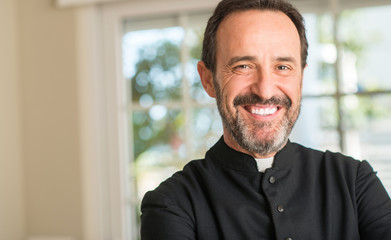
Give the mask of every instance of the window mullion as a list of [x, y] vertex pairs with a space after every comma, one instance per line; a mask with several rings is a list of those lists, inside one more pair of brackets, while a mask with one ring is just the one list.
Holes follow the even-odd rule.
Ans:
[[186, 70], [186, 66], [189, 59], [189, 50], [186, 43], [188, 32], [188, 15], [183, 13], [179, 15], [179, 22], [180, 26], [184, 29], [184, 39], [181, 45], [180, 51], [180, 56], [182, 76], [182, 95], [183, 97], [182, 101], [184, 110], [184, 139], [186, 151], [186, 156], [191, 156], [192, 152], [191, 151], [191, 145], [192, 127], [190, 123], [192, 119], [192, 102], [190, 96], [190, 89], [189, 82], [185, 74]]
[[336, 60], [334, 64], [335, 78], [335, 85], [336, 89], [335, 96], [337, 112], [337, 130], [339, 137], [339, 146], [341, 151], [345, 151], [346, 147], [345, 139], [344, 124], [342, 105], [342, 81], [341, 77], [342, 75], [340, 66], [341, 66], [342, 47], [341, 42], [339, 36], [339, 25], [340, 9], [339, 5], [340, 1], [338, 0], [330, 0], [331, 7], [333, 16], [333, 38], [336, 49]]

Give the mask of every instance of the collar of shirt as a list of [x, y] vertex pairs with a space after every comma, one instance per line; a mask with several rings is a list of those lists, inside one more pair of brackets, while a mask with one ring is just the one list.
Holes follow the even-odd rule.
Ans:
[[[229, 147], [224, 141], [222, 136], [217, 143], [207, 152], [210, 153], [214, 156], [214, 160], [225, 167], [230, 168], [234, 170], [248, 172], [259, 172], [257, 163], [255, 159], [251, 156], [247, 154], [237, 151]], [[274, 156], [274, 161], [272, 167], [274, 170], [278, 170], [287, 169], [290, 165], [293, 160], [294, 156], [294, 149], [291, 142], [288, 140], [287, 144]]]
[[257, 162], [257, 167], [259, 172], [266, 172], [264, 171], [268, 168], [271, 168], [273, 164], [274, 158], [275, 157], [270, 157], [268, 158], [255, 158], [256, 164]]

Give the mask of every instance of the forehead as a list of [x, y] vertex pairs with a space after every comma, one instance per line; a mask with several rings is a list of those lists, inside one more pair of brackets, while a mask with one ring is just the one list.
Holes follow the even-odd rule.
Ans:
[[[300, 48], [300, 40], [298, 32], [294, 24], [290, 18], [280, 11], [260, 10], [249, 10], [245, 11], [241, 11], [235, 12], [227, 16], [221, 23], [217, 31], [216, 37], [217, 39], [217, 46], [218, 50], [222, 45], [226, 46], [234, 45], [230, 47], [244, 47], [252, 45], [267, 46], [272, 46], [277, 44], [284, 45], [288, 45], [292, 48]], [[228, 51], [232, 49], [224, 49]]]
[[231, 13], [223, 19], [220, 25], [224, 25], [224, 23], [230, 23], [239, 21], [241, 22], [257, 20], [257, 19], [261, 21], [257, 23], [263, 23], [267, 25], [279, 24], [280, 23], [285, 24], [289, 22], [289, 26], [290, 25], [295, 28], [294, 24], [290, 18], [284, 13], [280, 11], [276, 10], [272, 10], [252, 9], [248, 9], [250, 10], [245, 10], [235, 11]]

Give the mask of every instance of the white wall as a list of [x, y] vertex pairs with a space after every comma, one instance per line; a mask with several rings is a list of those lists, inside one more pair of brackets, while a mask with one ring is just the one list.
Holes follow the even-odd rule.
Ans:
[[20, 106], [20, 86], [18, 80], [18, 51], [17, 46], [18, 38], [17, 29], [18, 25], [17, 18], [17, 5], [15, 0], [1, 0], [0, 3], [0, 99], [0, 239], [9, 240], [20, 240], [24, 235], [24, 207], [22, 155], [21, 139]]
[[76, 36], [75, 9], [57, 9], [52, 0], [19, 0], [18, 13], [19, 22], [20, 54], [20, 88], [22, 119], [22, 128], [24, 173], [26, 238], [31, 239], [43, 236], [52, 237], [46, 239], [72, 239], [81, 240], [82, 232], [82, 210], [80, 160], [77, 87], [76, 66]]
[[0, 240], [53, 239], [81, 240], [82, 232], [82, 211], [78, 111], [76, 68], [76, 29], [74, 9], [57, 9], [52, 0], [0, 0], [0, 199]]

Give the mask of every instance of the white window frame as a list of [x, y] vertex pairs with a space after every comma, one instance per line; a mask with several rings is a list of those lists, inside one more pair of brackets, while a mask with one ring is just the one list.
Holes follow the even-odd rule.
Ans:
[[77, 10], [77, 48], [78, 84], [79, 92], [82, 172], [83, 214], [83, 240], [123, 240], [136, 239], [137, 232], [135, 220], [129, 216], [137, 216], [133, 213], [128, 213], [127, 205], [131, 190], [128, 182], [126, 169], [129, 169], [129, 139], [127, 115], [127, 88], [122, 73], [121, 44], [122, 34], [121, 27], [125, 18], [167, 14], [201, 10], [209, 10], [215, 7], [219, 0], [172, 0], [163, 2], [153, 0], [140, 2], [120, 2], [115, 4], [87, 6], [82, 7]]

